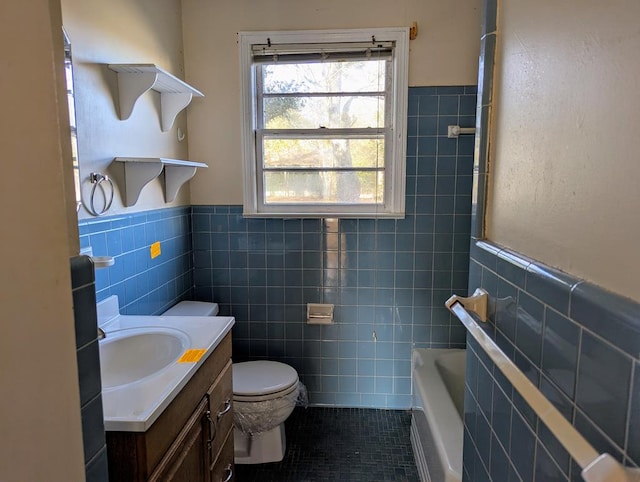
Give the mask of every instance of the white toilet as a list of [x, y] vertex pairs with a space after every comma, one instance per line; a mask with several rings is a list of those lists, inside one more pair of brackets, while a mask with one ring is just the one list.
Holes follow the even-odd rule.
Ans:
[[[256, 464], [281, 461], [284, 457], [286, 446], [284, 423], [294, 409], [299, 392], [299, 383], [297, 371], [290, 366], [279, 362], [265, 360], [233, 363], [234, 450], [234, 458], [236, 464]], [[183, 301], [166, 311], [162, 316], [215, 316], [218, 312], [218, 305], [214, 303], [191, 301]]]
[[236, 427], [234, 433], [235, 462], [241, 464], [254, 464], [280, 461], [284, 457], [286, 446], [284, 423], [294, 409], [299, 392], [298, 375], [295, 369], [283, 363], [272, 361], [250, 361], [233, 364], [234, 422]]

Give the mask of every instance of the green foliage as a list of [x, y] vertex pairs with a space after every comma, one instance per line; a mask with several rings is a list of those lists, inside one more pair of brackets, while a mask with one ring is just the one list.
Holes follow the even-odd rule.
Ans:
[[[265, 111], [265, 117], [264, 121], [265, 125], [269, 125], [273, 120], [280, 117], [288, 119], [291, 113], [299, 111], [304, 105], [304, 99], [297, 97], [280, 97], [272, 99], [270, 103], [270, 108]], [[265, 88], [265, 92], [289, 93], [298, 91], [299, 83], [294, 80], [289, 81], [274, 79], [272, 71], [266, 69], [264, 78]]]
[[[378, 119], [384, 116], [384, 102], [380, 105], [363, 104], [364, 96], [339, 97], [331, 93], [354, 90], [342, 84], [357, 77], [363, 66], [356, 63], [328, 62], [321, 64], [298, 64], [285, 66], [276, 74], [277, 68], [263, 68], [264, 93], [276, 94], [265, 99], [264, 112], [264, 126], [269, 129], [336, 127], [347, 128], [379, 125]], [[384, 190], [384, 177], [374, 172], [268, 172], [265, 178], [265, 194], [267, 202], [313, 202], [370, 203], [381, 202]], [[384, 167], [384, 139], [341, 139], [329, 138], [319, 139], [301, 138], [297, 139], [271, 138], [264, 139], [263, 150], [265, 167], [317, 167], [321, 168], [344, 167]], [[372, 76], [375, 82], [379, 74], [370, 69], [363, 76]], [[305, 97], [305, 93], [322, 93], [326, 95]], [[289, 93], [301, 96], [277, 96]], [[285, 73], [292, 75], [286, 78]]]

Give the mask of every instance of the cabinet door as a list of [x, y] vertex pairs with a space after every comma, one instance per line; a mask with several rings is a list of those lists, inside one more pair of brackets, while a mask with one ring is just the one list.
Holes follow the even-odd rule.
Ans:
[[208, 428], [208, 400], [206, 396], [199, 404], [195, 411], [183, 428], [176, 439], [158, 465], [149, 479], [149, 482], [209, 482], [209, 473]]
[[222, 446], [219, 454], [211, 469], [211, 482], [232, 482], [235, 480], [234, 475], [234, 455], [233, 432], [231, 429], [226, 435], [225, 440]]
[[225, 441], [227, 434], [232, 427], [233, 417], [233, 410], [232, 403], [233, 399], [232, 382], [232, 365], [230, 361], [222, 371], [208, 391], [212, 421], [210, 430], [211, 436], [210, 459], [212, 463], [217, 457]]

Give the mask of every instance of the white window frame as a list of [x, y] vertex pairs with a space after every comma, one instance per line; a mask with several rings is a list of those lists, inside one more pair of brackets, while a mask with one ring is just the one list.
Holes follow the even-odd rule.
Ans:
[[[243, 197], [244, 205], [243, 214], [248, 217], [295, 217], [302, 218], [325, 217], [360, 218], [403, 218], [405, 209], [406, 135], [408, 80], [409, 28], [388, 28], [336, 30], [239, 32], [241, 100], [242, 114]], [[380, 204], [264, 204], [260, 169], [256, 163], [263, 161], [257, 157], [260, 150], [257, 128], [258, 103], [255, 70], [252, 58], [252, 46], [264, 44], [296, 44], [353, 43], [371, 42], [373, 38], [379, 42], [393, 42], [395, 46], [392, 62], [393, 70], [386, 80], [391, 81], [390, 97], [385, 107], [392, 107], [386, 115], [391, 132], [385, 143], [385, 163], [384, 202]]]

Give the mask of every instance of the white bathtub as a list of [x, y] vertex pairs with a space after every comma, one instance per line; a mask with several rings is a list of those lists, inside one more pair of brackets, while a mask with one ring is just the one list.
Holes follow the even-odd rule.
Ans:
[[422, 482], [460, 482], [462, 478], [463, 418], [463, 406], [466, 351], [458, 349], [414, 349], [412, 353], [413, 403], [411, 433], [411, 442]]

